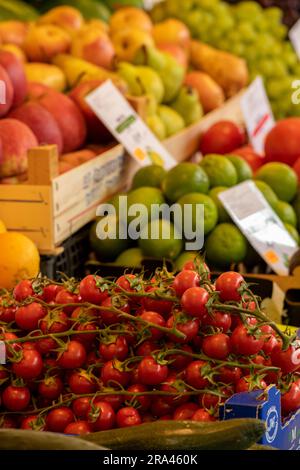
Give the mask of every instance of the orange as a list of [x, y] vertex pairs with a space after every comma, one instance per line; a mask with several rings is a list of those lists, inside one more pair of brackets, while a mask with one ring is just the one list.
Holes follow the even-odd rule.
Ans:
[[16, 232], [6, 232], [0, 234], [0, 288], [11, 289], [15, 286], [17, 282], [23, 279], [36, 277], [39, 273], [40, 257], [36, 245], [28, 237]]

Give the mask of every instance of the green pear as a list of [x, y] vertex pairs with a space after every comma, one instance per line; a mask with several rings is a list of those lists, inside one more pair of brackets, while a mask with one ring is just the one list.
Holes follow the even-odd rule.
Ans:
[[193, 88], [189, 86], [185, 85], [180, 90], [178, 95], [174, 101], [169, 105], [182, 116], [185, 122], [186, 126], [188, 126], [201, 119], [203, 115], [203, 109], [199, 101], [198, 95], [197, 91]]
[[118, 66], [118, 73], [127, 83], [129, 87], [129, 91], [133, 96], [152, 95], [155, 99], [157, 103], [161, 103], [164, 95], [164, 85], [158, 73], [147, 66], [135, 66], [131, 64], [125, 62], [121, 62]]
[[145, 104], [146, 110], [146, 116], [151, 116], [157, 113], [158, 105], [156, 100], [154, 96], [149, 94], [147, 95], [144, 96], [144, 97], [146, 101], [146, 106]]
[[166, 138], [167, 134], [165, 125], [161, 118], [156, 114], [153, 115], [146, 118], [146, 123], [150, 129], [159, 140], [163, 140]]
[[134, 96], [141, 96], [142, 92], [141, 88], [141, 84], [137, 81], [136, 67], [126, 62], [120, 62], [118, 65], [117, 72], [120, 77], [124, 80], [125, 80], [129, 88], [129, 93]]
[[179, 64], [174, 57], [167, 53], [160, 51], [154, 47], [148, 47], [142, 46], [139, 50], [134, 60], [135, 64], [143, 64], [148, 66], [155, 70], [159, 75], [164, 85], [165, 90], [163, 100], [164, 103], [169, 103], [176, 97], [183, 83], [185, 75], [185, 68]]
[[160, 105], [158, 108], [158, 115], [165, 125], [167, 138], [168, 137], [179, 132], [183, 129], [185, 128], [185, 122], [181, 115], [178, 112], [171, 108], [165, 105]]

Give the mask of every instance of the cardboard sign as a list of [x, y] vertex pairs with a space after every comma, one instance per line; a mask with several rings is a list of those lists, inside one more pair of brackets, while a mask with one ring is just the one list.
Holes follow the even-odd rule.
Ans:
[[289, 37], [292, 44], [299, 59], [300, 59], [300, 18], [293, 26], [290, 30], [289, 33]]

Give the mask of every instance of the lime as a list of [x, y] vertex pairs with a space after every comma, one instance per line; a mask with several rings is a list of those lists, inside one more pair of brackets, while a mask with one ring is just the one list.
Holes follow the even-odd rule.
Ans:
[[225, 157], [220, 155], [214, 154], [208, 154], [201, 160], [200, 165], [205, 171], [209, 178], [211, 187], [222, 186], [230, 187], [235, 185], [238, 181], [237, 171], [232, 163]]
[[219, 225], [211, 232], [206, 241], [206, 256], [208, 261], [215, 265], [227, 267], [232, 263], [238, 263], [244, 260], [247, 254], [247, 250], [248, 244], [246, 238], [234, 224], [224, 223]]
[[[182, 237], [173, 224], [166, 220], [155, 220], [150, 222], [142, 229], [139, 241], [139, 246], [145, 256], [150, 256], [156, 258], [176, 259], [182, 250], [183, 246]], [[157, 232], [158, 238], [151, 238], [151, 233]]]
[[[122, 222], [119, 222], [117, 217], [113, 216], [107, 216], [95, 222], [91, 228], [90, 233], [90, 241], [91, 247], [100, 261], [114, 261], [118, 255], [129, 247], [129, 240], [119, 239], [119, 224]], [[106, 234], [106, 238], [102, 239], [98, 238], [100, 234]]]
[[160, 188], [163, 180], [166, 174], [166, 170], [162, 166], [158, 165], [149, 165], [139, 169], [134, 176], [132, 183], [132, 190], [141, 187], [153, 187]]
[[[208, 234], [216, 225], [218, 220], [218, 212], [217, 207], [212, 198], [206, 195], [197, 193], [190, 193], [192, 194], [187, 194], [180, 198], [177, 202], [183, 208], [185, 204], [192, 204], [192, 229], [194, 232], [202, 229], [201, 221], [197, 220], [197, 216], [196, 207], [197, 204], [204, 205], [204, 235]], [[185, 228], [187, 223], [186, 218], [184, 213], [183, 221]]]
[[253, 174], [252, 170], [250, 166], [244, 159], [239, 156], [235, 155], [226, 155], [226, 158], [228, 158], [235, 168], [235, 169], [237, 173], [238, 181], [236, 182], [240, 183], [247, 180], [252, 179], [253, 175]]
[[229, 222], [232, 220], [231, 219], [225, 208], [224, 208], [222, 203], [218, 197], [218, 194], [228, 189], [227, 187], [218, 186], [210, 190], [209, 195], [212, 199], [216, 205], [218, 212], [218, 222], [222, 223], [225, 222]]
[[197, 259], [201, 258], [200, 254], [198, 252], [194, 251], [185, 251], [179, 255], [176, 259], [174, 263], [175, 267], [177, 271], [181, 271], [186, 263], [190, 261], [193, 262], [197, 257]]
[[294, 209], [289, 203], [282, 201], [278, 201], [274, 208], [277, 214], [284, 224], [285, 223], [292, 225], [294, 227], [298, 226], [297, 225], [297, 218], [296, 213]]
[[141, 249], [139, 248], [129, 248], [120, 254], [117, 258], [115, 262], [117, 265], [127, 267], [141, 267], [143, 258], [143, 254]]
[[256, 186], [265, 198], [271, 207], [275, 207], [278, 201], [278, 199], [276, 195], [272, 189], [268, 184], [263, 181], [258, 181], [260, 180], [255, 181], [254, 179], [254, 182]]
[[284, 225], [286, 229], [294, 240], [296, 241], [297, 245], [299, 245], [300, 243], [300, 238], [299, 234], [297, 230], [293, 225], [286, 223], [284, 223]]
[[290, 202], [296, 195], [297, 191], [298, 179], [296, 174], [294, 170], [289, 166], [283, 163], [276, 162], [272, 162], [264, 165], [258, 170], [255, 176], [256, 179], [261, 180], [267, 183], [273, 190], [279, 199], [286, 202]]
[[192, 192], [203, 193], [207, 193], [209, 188], [209, 180], [205, 171], [196, 164], [187, 162], [179, 164], [170, 170], [169, 171], [163, 181], [162, 188], [165, 195], [170, 202], [174, 202], [184, 195]]
[[[127, 200], [128, 210], [130, 209], [132, 205], [137, 204], [143, 205], [146, 212], [148, 216], [147, 219], [150, 220], [151, 216], [151, 209], [154, 209], [153, 205], [160, 205], [165, 202], [162, 191], [160, 189], [151, 187], [140, 187], [129, 192]], [[128, 215], [128, 223], [134, 219], [134, 215]], [[137, 212], [137, 216], [139, 215]]]

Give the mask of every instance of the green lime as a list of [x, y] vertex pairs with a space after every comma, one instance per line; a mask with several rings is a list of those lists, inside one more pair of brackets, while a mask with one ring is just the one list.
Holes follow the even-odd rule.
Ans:
[[[154, 220], [143, 227], [139, 241], [139, 245], [144, 255], [156, 258], [176, 259], [181, 252], [183, 247], [182, 237], [173, 224], [166, 220]], [[156, 232], [157, 236], [156, 238], [151, 238], [152, 234]]]
[[217, 225], [206, 240], [206, 255], [208, 262], [218, 266], [228, 267], [232, 263], [238, 263], [244, 260], [247, 254], [248, 245], [247, 240], [237, 227], [233, 224], [227, 223]]
[[247, 180], [252, 179], [253, 175], [253, 174], [252, 170], [250, 166], [244, 159], [239, 156], [235, 155], [226, 155], [226, 158], [228, 158], [235, 168], [235, 169], [237, 173], [238, 183], [240, 183]]
[[166, 174], [166, 170], [162, 166], [158, 165], [151, 165], [140, 168], [135, 174], [132, 183], [132, 190], [141, 187], [153, 187], [160, 188], [163, 180]]
[[[129, 239], [119, 239], [119, 224], [122, 223], [118, 221], [117, 217], [113, 216], [107, 216], [95, 222], [91, 228], [90, 233], [90, 241], [91, 247], [100, 261], [114, 261], [118, 255], [129, 247]], [[106, 233], [106, 238], [102, 239], [98, 237], [102, 235], [103, 238]]]
[[[151, 187], [140, 187], [129, 192], [128, 195], [127, 202], [128, 210], [135, 204], [143, 205], [145, 211], [145, 215], [147, 214], [146, 220], [150, 220], [151, 216], [151, 210], [154, 210], [156, 208], [153, 206], [159, 206], [165, 202], [162, 191], [160, 189]], [[134, 215], [128, 215], [128, 223], [132, 221], [135, 217]], [[138, 211], [136, 217], [140, 216], [139, 215]]]
[[267, 183], [273, 190], [279, 199], [286, 202], [290, 202], [296, 195], [297, 191], [298, 179], [296, 174], [294, 170], [289, 166], [283, 163], [276, 162], [272, 162], [264, 165], [258, 170], [255, 176], [256, 179], [261, 180]]
[[[190, 193], [192, 194], [187, 194], [180, 198], [177, 202], [183, 209], [185, 204], [192, 204], [192, 229], [194, 232], [202, 229], [201, 222], [197, 218], [196, 205], [204, 205], [204, 235], [208, 234], [216, 225], [218, 220], [218, 211], [216, 205], [212, 199], [212, 198], [206, 195], [197, 193]], [[184, 221], [184, 227], [187, 227], [187, 223], [186, 218], [184, 213], [183, 223]]]
[[143, 258], [143, 254], [141, 249], [139, 248], [129, 248], [120, 254], [117, 258], [115, 262], [117, 265], [127, 267], [141, 267]]
[[254, 180], [254, 182], [256, 186], [265, 198], [271, 207], [275, 207], [278, 201], [278, 198], [272, 188], [266, 183], [264, 181]]
[[284, 225], [286, 229], [294, 240], [296, 241], [297, 245], [299, 245], [300, 243], [300, 238], [299, 234], [297, 230], [293, 225], [286, 223], [284, 223]]
[[175, 267], [177, 271], [181, 271], [186, 263], [191, 261], [192, 263], [197, 257], [197, 259], [201, 258], [199, 252], [193, 251], [185, 251], [179, 255], [176, 259], [174, 263]]
[[179, 164], [170, 170], [169, 171], [163, 181], [162, 188], [165, 195], [170, 202], [174, 202], [184, 195], [192, 192], [203, 193], [207, 193], [209, 188], [209, 180], [205, 171], [196, 164], [187, 162]]
[[229, 215], [217, 195], [229, 188], [220, 186], [218, 187], [212, 188], [209, 193], [209, 195], [213, 200], [215, 203], [217, 207], [218, 213], [218, 222], [222, 223], [225, 222], [230, 222], [231, 220], [230, 216]]
[[237, 184], [238, 180], [237, 172], [234, 166], [229, 160], [229, 159], [223, 156], [215, 154], [208, 154], [201, 160], [200, 165], [206, 172], [210, 181], [210, 187], [222, 186], [229, 187], [233, 186]]
[[283, 222], [291, 225], [294, 227], [298, 226], [297, 225], [297, 218], [296, 213], [294, 209], [289, 203], [282, 201], [278, 201], [275, 207], [274, 208], [277, 214], [282, 221]]

